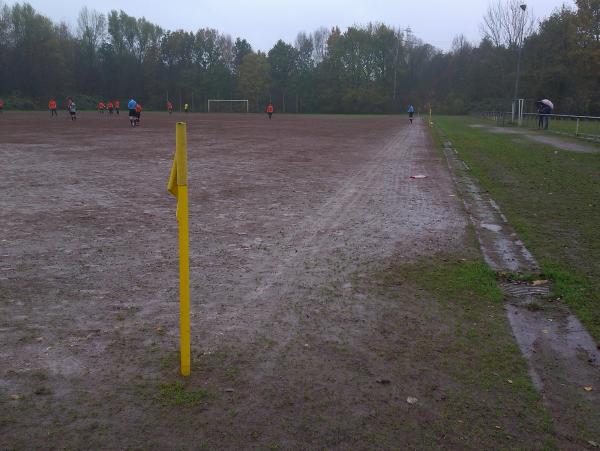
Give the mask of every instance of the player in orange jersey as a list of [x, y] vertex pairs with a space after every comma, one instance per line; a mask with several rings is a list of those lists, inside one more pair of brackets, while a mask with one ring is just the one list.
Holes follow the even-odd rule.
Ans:
[[142, 107], [140, 103], [137, 103], [135, 110], [136, 115], [135, 118], [135, 125], [138, 126], [140, 125], [140, 119], [141, 115]]
[[54, 99], [50, 99], [48, 103], [48, 107], [51, 112], [51, 116], [57, 116], [57, 103]]
[[271, 120], [274, 110], [274, 108], [272, 102], [268, 102], [270, 103], [267, 105], [266, 111], [270, 120]]

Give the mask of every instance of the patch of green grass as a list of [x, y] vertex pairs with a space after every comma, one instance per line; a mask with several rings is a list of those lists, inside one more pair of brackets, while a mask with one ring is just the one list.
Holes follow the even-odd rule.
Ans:
[[233, 381], [236, 379], [239, 374], [240, 371], [238, 367], [233, 365], [225, 368], [225, 376], [228, 380]]
[[547, 276], [543, 274], [525, 273], [506, 272], [502, 272], [497, 274], [498, 277], [509, 282], [525, 282], [530, 283], [536, 280], [545, 279]]
[[[546, 276], [553, 281], [552, 290], [552, 297], [558, 298], [564, 301], [575, 311], [582, 322], [587, 325], [594, 325], [589, 330], [598, 332], [600, 327], [598, 313], [598, 291], [586, 277], [569, 268], [550, 260], [542, 262]], [[598, 340], [597, 334], [595, 339]]]
[[165, 405], [186, 406], [190, 407], [199, 405], [204, 403], [211, 397], [209, 392], [204, 389], [191, 390], [186, 388], [185, 384], [180, 381], [176, 381], [168, 384], [163, 384], [160, 389], [159, 396], [160, 401]]
[[[411, 356], [436, 377], [423, 377], [419, 384], [435, 387], [444, 393], [444, 400], [433, 405], [430, 414], [436, 417], [427, 435], [423, 433], [421, 438], [435, 447], [437, 437], [446, 437], [449, 448], [473, 448], [475, 443], [479, 449], [506, 449], [516, 447], [527, 449], [556, 449], [551, 418], [546, 411], [528, 375], [527, 364], [514, 340], [504, 311], [503, 296], [497, 282], [497, 275], [482, 261], [476, 258], [458, 259], [437, 257], [410, 264], [397, 264], [377, 273], [375, 278], [388, 294], [397, 293], [395, 300], [402, 304], [406, 301], [397, 287], [412, 288], [417, 294], [417, 300], [424, 303], [424, 310], [414, 321], [422, 320], [430, 330], [431, 337], [424, 336], [416, 328], [411, 345]], [[424, 316], [432, 297], [440, 310], [429, 313], [431, 317]], [[403, 324], [403, 328], [409, 328], [410, 324]]]
[[443, 302], [450, 300], [461, 303], [470, 307], [474, 301], [482, 300], [499, 303], [503, 298], [502, 293], [497, 284], [495, 274], [484, 262], [476, 261], [467, 261], [457, 264], [434, 264], [425, 271], [418, 271], [413, 274], [413, 279], [429, 291], [439, 295], [439, 300]]
[[482, 124], [477, 119], [461, 117], [437, 117], [436, 124], [453, 143], [461, 158], [470, 166], [472, 175], [478, 179], [481, 186], [491, 194], [529, 249], [539, 261], [544, 274], [554, 281], [554, 294], [561, 297], [578, 316], [596, 340], [600, 341], [600, 214], [600, 157], [596, 154], [587, 154], [558, 150], [549, 145], [515, 139], [515, 135], [492, 133], [484, 128], [471, 126]]
[[[562, 119], [552, 118], [549, 123], [549, 129], [543, 133], [553, 132], [575, 136], [577, 129], [577, 121], [574, 119]], [[600, 121], [580, 120], [579, 123], [579, 133], [584, 134], [600, 136]], [[525, 126], [533, 129], [537, 129], [537, 118], [528, 117], [524, 124]]]
[[180, 357], [179, 352], [176, 351], [172, 351], [167, 354], [160, 359], [160, 365], [161, 369], [171, 369], [176, 367], [179, 365]]
[[267, 349], [272, 349], [277, 343], [276, 341], [264, 334], [259, 334], [257, 338], [257, 341], [259, 345]]

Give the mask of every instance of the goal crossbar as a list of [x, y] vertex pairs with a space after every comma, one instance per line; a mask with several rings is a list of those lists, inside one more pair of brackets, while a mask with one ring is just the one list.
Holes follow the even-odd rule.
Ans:
[[221, 102], [225, 103], [238, 102], [245, 103], [246, 107], [246, 111], [248, 114], [249, 110], [249, 103], [247, 99], [209, 99], [208, 102], [208, 107], [207, 111], [210, 112], [211, 110], [211, 103], [221, 103]]

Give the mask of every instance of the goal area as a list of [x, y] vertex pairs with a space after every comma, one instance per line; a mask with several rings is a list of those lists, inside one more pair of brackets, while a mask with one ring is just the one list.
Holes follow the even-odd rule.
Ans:
[[208, 105], [207, 112], [222, 113], [249, 113], [249, 105], [248, 100], [244, 99], [229, 100], [221, 99], [208, 99]]

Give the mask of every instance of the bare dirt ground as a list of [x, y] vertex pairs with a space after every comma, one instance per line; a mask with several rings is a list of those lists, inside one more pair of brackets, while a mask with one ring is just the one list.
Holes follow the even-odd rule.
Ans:
[[[428, 368], [412, 351], [414, 336], [439, 341], [439, 333], [447, 328], [430, 299], [395, 307], [362, 291], [352, 276], [385, 264], [389, 258], [407, 262], [434, 255], [460, 253], [465, 245], [468, 224], [445, 165], [420, 122], [410, 126], [398, 117], [265, 117], [261, 115], [184, 115], [142, 114], [142, 127], [130, 129], [126, 119], [83, 112], [76, 123], [39, 113], [16, 113], [0, 117], [1, 266], [0, 270], [0, 448], [158, 448], [162, 449], [241, 448], [356, 448], [441, 446], [423, 441], [436, 417], [439, 386], [456, 384]], [[192, 313], [192, 375], [184, 387], [178, 380], [178, 280], [175, 202], [165, 191], [174, 148], [175, 120], [188, 121]], [[479, 447], [447, 431], [437, 437], [450, 448]], [[516, 418], [514, 434], [536, 437]], [[406, 402], [407, 396], [417, 396], [426, 405], [415, 409]], [[410, 174], [428, 174], [428, 179], [410, 180]], [[409, 287], [400, 296], [414, 298]]]

